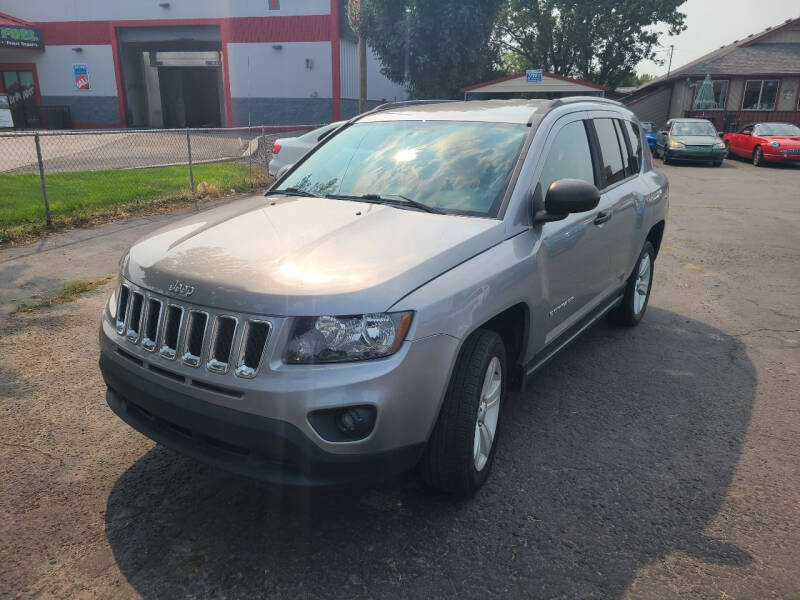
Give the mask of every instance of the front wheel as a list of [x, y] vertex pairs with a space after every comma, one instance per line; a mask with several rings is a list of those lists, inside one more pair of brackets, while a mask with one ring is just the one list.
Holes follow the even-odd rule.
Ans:
[[635, 267], [627, 282], [623, 299], [621, 303], [609, 313], [612, 320], [618, 324], [631, 327], [637, 325], [643, 317], [648, 304], [653, 278], [655, 251], [654, 247], [650, 241], [646, 241]]
[[716, 167], [720, 167], [723, 163], [723, 161], [721, 160], [719, 161], [717, 161], [713, 162], [713, 166]]
[[753, 166], [760, 167], [764, 166], [763, 152], [760, 146], [756, 146], [753, 155]]
[[459, 354], [437, 422], [420, 464], [420, 475], [427, 484], [446, 492], [464, 496], [470, 495], [483, 485], [488, 477], [495, 453], [500, 410], [505, 394], [508, 375], [505, 346], [499, 335], [491, 330], [479, 329], [468, 338]]

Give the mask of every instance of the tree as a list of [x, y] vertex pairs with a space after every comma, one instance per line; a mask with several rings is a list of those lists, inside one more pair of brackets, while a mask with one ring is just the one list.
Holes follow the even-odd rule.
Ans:
[[414, 96], [424, 98], [452, 98], [460, 96], [460, 88], [479, 81], [491, 74], [491, 69], [496, 62], [490, 40], [496, 18], [503, 0], [361, 0], [360, 30], [383, 63], [382, 72], [393, 81], [407, 85]]
[[653, 75], [646, 73], [639, 75], [634, 73], [627, 76], [620, 81], [619, 87], [639, 87], [647, 83], [655, 78]]
[[[677, 10], [686, 0], [506, 0], [498, 17], [494, 40], [503, 50], [519, 57], [530, 67], [541, 68], [563, 75], [577, 77], [615, 88], [634, 74], [636, 66], [644, 59], [657, 61], [656, 53], [661, 34], [652, 27], [658, 24], [666, 24], [669, 35], [675, 35], [684, 30], [685, 14]], [[505, 59], [504, 64], [513, 63]]]

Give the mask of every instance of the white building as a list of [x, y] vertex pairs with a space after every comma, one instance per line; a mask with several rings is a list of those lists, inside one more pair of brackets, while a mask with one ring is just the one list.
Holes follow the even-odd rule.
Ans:
[[[355, 115], [358, 103], [358, 65], [355, 39], [344, 15], [344, 0], [2, 0], [0, 19], [0, 95], [8, 94], [16, 127], [52, 126], [68, 113], [75, 127], [156, 127], [318, 124]], [[405, 89], [382, 76], [377, 58], [368, 52], [368, 105], [407, 98]]]

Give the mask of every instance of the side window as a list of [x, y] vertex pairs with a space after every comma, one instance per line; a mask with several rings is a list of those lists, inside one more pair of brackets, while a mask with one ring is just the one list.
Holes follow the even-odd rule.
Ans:
[[641, 136], [639, 128], [636, 124], [626, 120], [624, 122], [628, 133], [628, 137], [630, 142], [632, 155], [637, 158], [637, 165], [641, 168], [643, 156], [643, 150], [641, 142]]
[[618, 141], [622, 154], [625, 173], [625, 177], [631, 176], [633, 172], [630, 162], [630, 156], [626, 139], [622, 129], [622, 121], [616, 119], [613, 120]]
[[557, 134], [548, 153], [540, 178], [542, 198], [546, 197], [547, 191], [552, 183], [564, 178], [579, 179], [595, 184], [591, 152], [585, 126], [583, 121], [575, 121], [564, 126]]
[[619, 141], [613, 120], [611, 119], [595, 119], [594, 122], [601, 153], [601, 163], [603, 172], [604, 186], [608, 186], [620, 181], [626, 177], [622, 154]]

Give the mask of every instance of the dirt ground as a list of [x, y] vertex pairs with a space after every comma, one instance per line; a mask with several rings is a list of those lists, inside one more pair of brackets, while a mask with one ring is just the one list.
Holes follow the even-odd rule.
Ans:
[[[25, 314], [0, 314], [0, 598], [419, 598], [423, 597], [606, 598], [800, 598], [800, 194], [800, 168], [759, 168], [728, 160], [722, 168], [665, 166], [672, 185], [671, 211], [648, 313], [639, 328], [624, 331], [601, 322], [538, 374], [527, 393], [513, 396], [504, 409], [496, 464], [490, 482], [472, 500], [458, 502], [423, 489], [411, 476], [375, 487], [310, 492], [272, 487], [214, 470], [157, 445], [126, 426], [108, 410], [97, 364], [97, 326], [111, 284], [74, 302]], [[95, 277], [113, 272], [124, 245], [163, 222], [137, 222], [52, 238], [31, 247], [0, 250], [0, 281], [6, 304], [62, 277]]]

